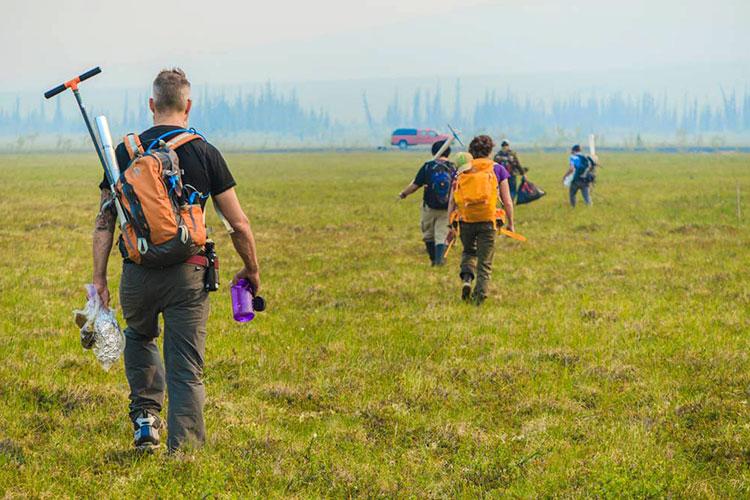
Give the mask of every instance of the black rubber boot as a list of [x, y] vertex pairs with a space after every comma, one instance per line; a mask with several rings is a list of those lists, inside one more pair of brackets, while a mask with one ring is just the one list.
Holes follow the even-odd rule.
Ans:
[[435, 266], [435, 245], [434, 241], [425, 241], [425, 244], [426, 250], [429, 256], [433, 266], [434, 264]]
[[434, 264], [436, 266], [442, 266], [444, 263], [444, 256], [446, 249], [446, 245], [442, 244], [435, 245]]

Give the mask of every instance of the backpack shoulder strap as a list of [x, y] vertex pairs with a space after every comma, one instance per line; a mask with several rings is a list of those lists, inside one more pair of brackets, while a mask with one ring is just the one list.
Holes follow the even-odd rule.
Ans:
[[140, 140], [140, 138], [137, 134], [131, 133], [126, 135], [123, 139], [124, 144], [130, 160], [134, 159], [136, 155], [144, 153], [144, 149]]
[[442, 170], [446, 170], [450, 169], [450, 167], [451, 163], [449, 161], [441, 160], [436, 160], [435, 163], [435, 168], [439, 168]]
[[200, 135], [188, 132], [184, 132], [176, 136], [166, 143], [166, 147], [172, 150], [175, 150], [185, 144], [194, 140], [203, 138]]

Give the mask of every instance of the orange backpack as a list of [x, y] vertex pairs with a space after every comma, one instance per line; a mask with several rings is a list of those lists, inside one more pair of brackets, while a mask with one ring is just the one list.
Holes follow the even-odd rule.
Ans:
[[495, 222], [498, 199], [498, 181], [493, 169], [494, 163], [490, 160], [474, 159], [472, 163], [472, 168], [458, 175], [454, 192], [454, 199], [458, 212], [460, 220], [466, 222]]
[[200, 251], [207, 240], [203, 211], [199, 202], [193, 203], [197, 197], [182, 184], [182, 173], [175, 150], [184, 144], [203, 137], [190, 132], [183, 132], [167, 142], [160, 141], [156, 148], [145, 151], [137, 134], [128, 134], [123, 140], [130, 159], [129, 165], [122, 173], [114, 186], [127, 220], [118, 245], [123, 256], [146, 267], [164, 267], [183, 262]]

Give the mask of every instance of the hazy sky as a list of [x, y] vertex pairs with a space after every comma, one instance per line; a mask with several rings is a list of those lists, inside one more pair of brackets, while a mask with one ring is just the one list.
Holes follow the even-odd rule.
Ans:
[[194, 83], [234, 83], [265, 80], [284, 81], [336, 80], [355, 78], [389, 78], [518, 73], [543, 73], [584, 67], [607, 78], [608, 70], [622, 68], [657, 68], [662, 66], [743, 62], [745, 69], [750, 58], [750, 0], [566, 0], [374, 0], [258, 1], [183, 0], [121, 2], [0, 0], [4, 12], [0, 19], [0, 91], [43, 89], [98, 64], [106, 71], [99, 78], [101, 86], [144, 86], [161, 67], [172, 65], [184, 66]]

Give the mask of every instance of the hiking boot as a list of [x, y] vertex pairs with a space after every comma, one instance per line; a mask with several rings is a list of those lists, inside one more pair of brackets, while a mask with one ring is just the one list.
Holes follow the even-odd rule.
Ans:
[[159, 430], [161, 426], [161, 421], [158, 416], [142, 411], [134, 421], [134, 446], [139, 450], [150, 451], [160, 447]]

